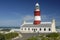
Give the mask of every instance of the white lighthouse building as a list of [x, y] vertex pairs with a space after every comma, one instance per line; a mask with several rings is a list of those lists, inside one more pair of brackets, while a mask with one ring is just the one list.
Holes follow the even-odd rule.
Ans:
[[32, 22], [28, 22], [24, 21], [20, 28], [20, 32], [23, 33], [39, 33], [37, 32], [42, 33], [49, 33], [56, 32], [56, 30], [55, 26], [56, 28], [55, 23], [55, 19], [51, 19], [53, 20], [50, 22], [42, 22], [41, 19], [40, 10], [39, 5], [40, 4], [36, 3], [34, 13], [34, 21]]

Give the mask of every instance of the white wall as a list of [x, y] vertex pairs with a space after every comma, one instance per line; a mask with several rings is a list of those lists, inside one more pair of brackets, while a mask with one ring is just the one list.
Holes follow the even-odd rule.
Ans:
[[51, 24], [52, 28], [52, 32], [58, 32], [56, 30], [55, 19], [52, 20], [52, 26]]
[[[21, 27], [20, 30], [20, 32], [27, 33], [32, 33], [35, 31], [31, 29], [37, 29], [35, 32], [44, 33], [45, 32], [47, 33], [52, 31], [49, 31], [49, 28], [51, 29], [51, 27], [26, 27]], [[46, 28], [46, 31], [45, 30], [44, 32], [44, 28]], [[27, 29], [30, 28], [30, 30]], [[41, 32], [40, 29], [40, 28], [41, 28]], [[21, 29], [23, 28], [23, 30]], [[26, 28], [26, 30], [24, 29]]]

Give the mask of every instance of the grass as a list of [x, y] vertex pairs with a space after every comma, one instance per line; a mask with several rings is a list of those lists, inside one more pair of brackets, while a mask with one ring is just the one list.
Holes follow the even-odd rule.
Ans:
[[60, 40], [60, 33], [50, 33], [48, 34], [39, 34], [38, 36], [34, 36], [30, 38], [26, 39], [29, 40]]

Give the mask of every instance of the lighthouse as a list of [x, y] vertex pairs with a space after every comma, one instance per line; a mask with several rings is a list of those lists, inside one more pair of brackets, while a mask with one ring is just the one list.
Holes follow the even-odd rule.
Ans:
[[26, 22], [25, 19], [23, 23], [20, 27], [20, 32], [23, 33], [39, 33], [37, 32], [42, 33], [52, 33], [57, 32], [56, 29], [55, 23], [55, 19], [54, 19], [51, 21], [48, 22], [44, 21], [46, 22], [41, 21], [41, 16], [40, 11], [41, 13], [39, 6], [38, 2], [37, 4], [36, 2], [34, 13], [34, 21], [32, 22]]
[[40, 10], [39, 5], [40, 4], [36, 3], [34, 13], [34, 23], [32, 24], [37, 25], [41, 23], [41, 21]]

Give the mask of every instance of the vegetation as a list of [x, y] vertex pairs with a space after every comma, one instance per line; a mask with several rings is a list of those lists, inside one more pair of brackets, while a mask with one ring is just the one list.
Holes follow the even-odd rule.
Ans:
[[7, 32], [11, 30], [12, 29], [4, 29], [0, 30], [1, 31], [7, 31]]
[[60, 35], [57, 33], [52, 33], [48, 35], [45, 36], [48, 37], [58, 37]]
[[49, 34], [41, 34], [35, 37], [32, 37], [26, 40], [60, 40], [60, 34], [58, 33], [51, 33]]
[[4, 35], [0, 33], [0, 40], [5, 40], [5, 39]]
[[16, 37], [20, 34], [13, 32], [11, 33], [5, 34], [1, 34], [0, 32], [0, 40], [8, 40]]
[[26, 40], [38, 40], [38, 38], [36, 37], [32, 37], [28, 39]]
[[5, 38], [8, 39], [14, 38], [19, 35], [17, 34], [19, 33], [12, 33], [14, 32], [6, 34], [5, 33]]

